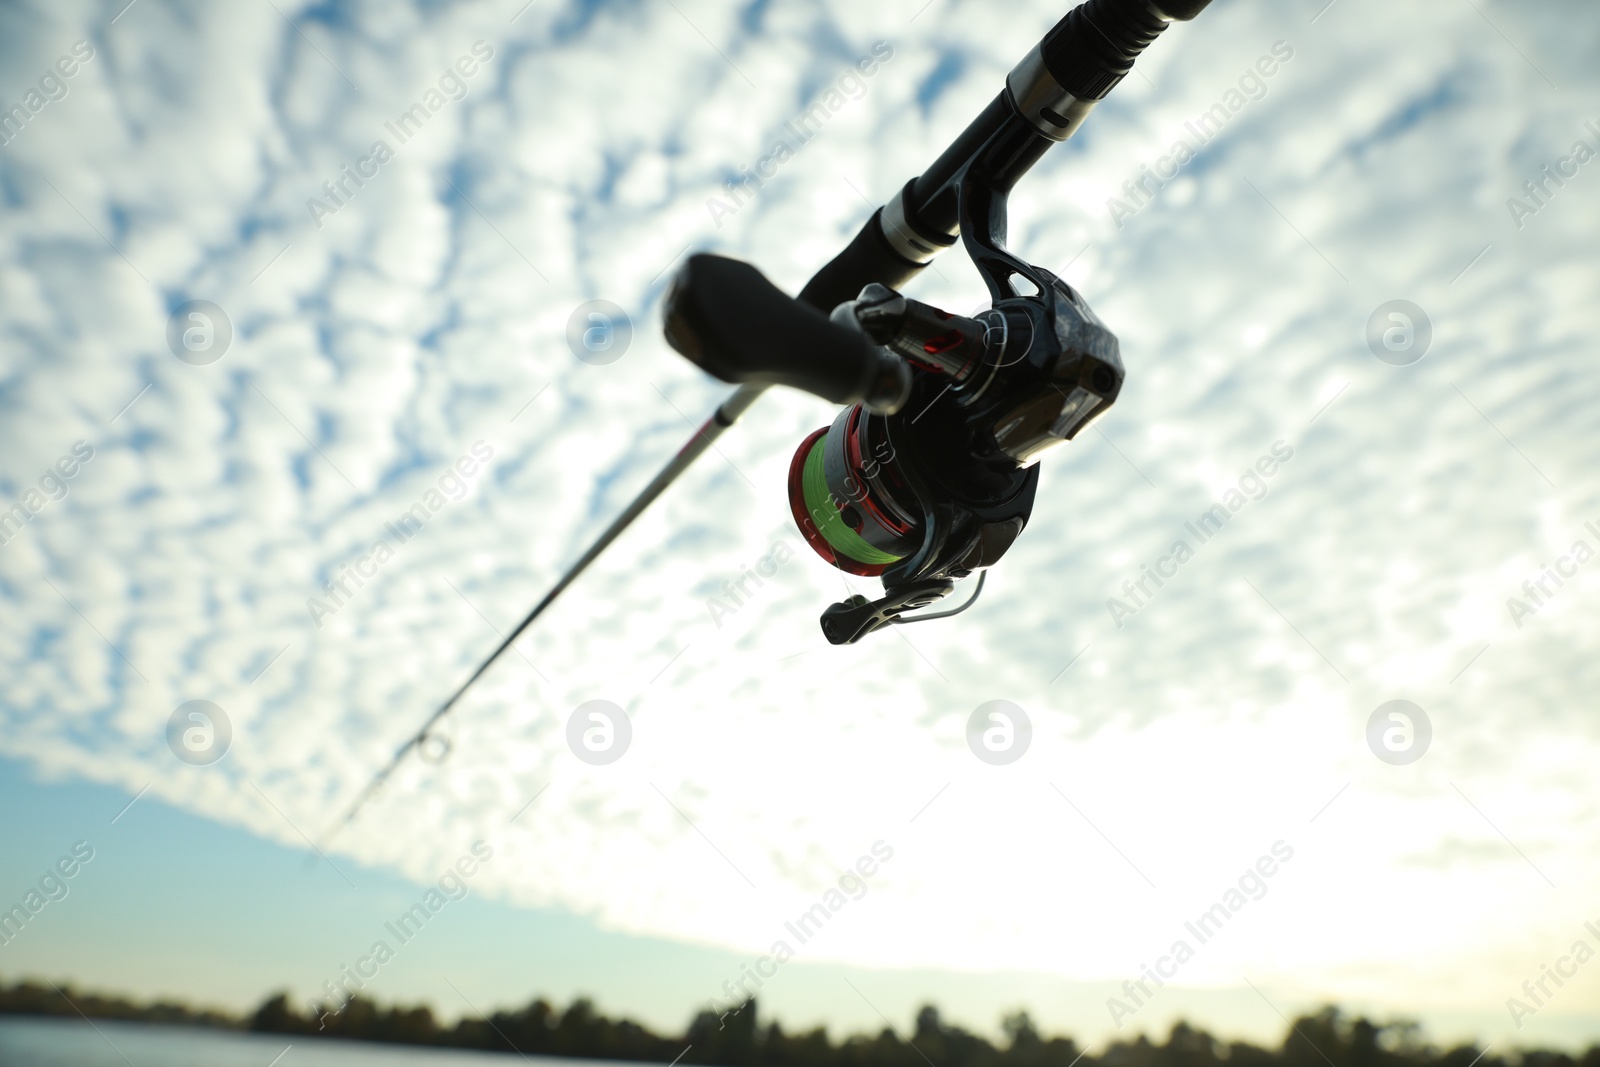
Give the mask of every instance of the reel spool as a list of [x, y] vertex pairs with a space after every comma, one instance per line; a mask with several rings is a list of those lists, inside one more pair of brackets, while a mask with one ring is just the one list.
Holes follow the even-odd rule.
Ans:
[[795, 523], [809, 545], [826, 561], [844, 571], [862, 577], [880, 577], [887, 568], [913, 554], [923, 539], [922, 515], [911, 490], [897, 468], [893, 447], [884, 435], [881, 423], [857, 405], [842, 410], [832, 425], [810, 434], [797, 449], [789, 470], [788, 497]]

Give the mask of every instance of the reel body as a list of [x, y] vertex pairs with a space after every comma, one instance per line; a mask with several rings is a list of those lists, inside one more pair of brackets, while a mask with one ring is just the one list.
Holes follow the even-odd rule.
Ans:
[[831, 642], [846, 643], [948, 594], [954, 582], [997, 563], [1025, 528], [1034, 502], [1042, 456], [1072, 438], [1115, 402], [1125, 376], [1116, 340], [1071, 287], [1051, 276], [1040, 295], [1007, 297], [975, 320], [954, 316], [874, 284], [835, 312], [835, 321], [853, 318], [863, 332], [912, 366], [912, 385], [904, 404], [892, 412], [876, 412], [857, 402], [802, 442], [791, 465], [788, 489], [791, 512], [806, 541], [825, 561], [853, 575], [882, 578], [887, 596], [880, 602], [848, 600], [825, 613], [822, 628]]
[[[1050, 273], [1009, 256], [994, 233], [967, 231], [968, 244], [977, 244], [995, 300], [978, 318], [958, 317], [873, 282], [827, 317], [783, 294], [749, 265], [710, 255], [694, 255], [676, 279], [667, 303], [667, 337], [682, 353], [719, 376], [741, 381], [780, 380], [847, 404], [832, 423], [805, 438], [790, 464], [787, 498], [800, 533], [823, 560], [849, 574], [882, 579], [886, 596], [874, 602], [858, 596], [827, 609], [821, 623], [830, 643], [848, 643], [946, 596], [956, 581], [997, 563], [1025, 528], [1036, 497], [1039, 459], [1080, 432], [1115, 403], [1126, 377], [1116, 339], [1073, 288]], [[808, 361], [806, 348], [828, 345], [829, 360]], [[1016, 279], [1026, 282], [1032, 293], [1017, 292]]]

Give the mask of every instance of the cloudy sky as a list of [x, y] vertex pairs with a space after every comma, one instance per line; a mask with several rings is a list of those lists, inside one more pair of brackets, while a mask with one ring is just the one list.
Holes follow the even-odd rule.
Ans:
[[[1600, 962], [1590, 963], [1515, 1028], [1506, 1002], [1600, 925], [1600, 730], [1593, 712], [1600, 595], [1600, 373], [1596, 372], [1600, 12], [1580, 0], [1219, 2], [1159, 41], [1078, 138], [1048, 155], [1013, 196], [1012, 247], [1073, 283], [1120, 338], [1129, 384], [1099, 428], [1047, 460], [1032, 524], [966, 616], [831, 648], [815, 618], [847, 585], [798, 544], [783, 492], [793, 447], [833, 411], [815, 398], [776, 391], [642, 519], [457, 708], [442, 761], [410, 760], [354, 824], [311, 852], [365, 783], [726, 394], [663, 343], [658, 309], [673, 266], [692, 248], [747, 258], [792, 292], [964, 127], [1063, 8], [1046, 2], [770, 0], [194, 3], [112, 0], [0, 8], [0, 103], [28, 120], [0, 149], [0, 508], [23, 507], [0, 552], [1, 876], [7, 905], [81, 839], [96, 855], [0, 955], [0, 970], [243, 1006], [274, 986], [312, 996], [479, 839], [494, 850], [469, 887], [368, 989], [381, 998], [427, 998], [447, 1015], [551, 992], [675, 1028], [753, 963], [877, 841], [893, 855], [762, 993], [785, 1022], [875, 1028], [935, 996], [953, 1017], [986, 1030], [1011, 1006], [1093, 1042], [1190, 1017], [1229, 1034], [1277, 1037], [1285, 1014], [1327, 1001], [1423, 1019], [1436, 1035], [1570, 1044], [1600, 1036]], [[1275, 849], [1292, 856], [1119, 1032], [1106, 1002]], [[731, 215], [707, 204], [881, 41], [893, 51], [812, 141]], [[1129, 618], [1107, 604], [1274, 449], [1283, 461], [1226, 526]], [[967, 719], [987, 700], [1013, 701], [1033, 725], [1024, 757], [993, 767], [968, 750]], [[567, 744], [568, 718], [594, 699], [626, 709], [632, 743], [611, 765], [584, 763]], [[635, 327], [625, 354], [603, 365], [574, 358], [567, 322], [592, 299], [620, 305]], [[168, 719], [196, 699], [216, 704], [232, 731], [224, 757], [204, 767], [176, 759]], [[1210, 107], [1235, 100], [1227, 125], [1152, 197], [1125, 193]], [[1379, 759], [1368, 722], [1391, 699], [1420, 707], [1432, 739], [1413, 763]], [[914, 296], [965, 313], [984, 300], [975, 272], [955, 253], [915, 283]], [[782, 541], [796, 553], [732, 616], [714, 619], [707, 601]], [[383, 540], [393, 552], [336, 606], [323, 589]], [[222, 310], [204, 358], [182, 347], [192, 300]], [[1412, 347], [1383, 348], [1392, 300], [1414, 305]], [[430, 499], [441, 506], [403, 545], [385, 526]], [[429, 117], [401, 139], [389, 126], [420, 103]]]

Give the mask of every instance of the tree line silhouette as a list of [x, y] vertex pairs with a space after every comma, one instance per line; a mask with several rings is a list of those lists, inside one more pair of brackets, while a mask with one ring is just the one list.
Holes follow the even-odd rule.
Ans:
[[1428, 1042], [1417, 1025], [1408, 1021], [1379, 1023], [1329, 1007], [1294, 1020], [1277, 1049], [1219, 1039], [1180, 1020], [1159, 1045], [1143, 1035], [1112, 1044], [1097, 1056], [1088, 1055], [1071, 1037], [1042, 1035], [1024, 1010], [1003, 1017], [1001, 1045], [946, 1021], [935, 1006], [923, 1006], [906, 1035], [886, 1027], [877, 1033], [853, 1035], [835, 1043], [823, 1027], [790, 1034], [776, 1021], [760, 1023], [755, 1000], [723, 1015], [704, 1010], [694, 1016], [683, 1036], [663, 1037], [628, 1019], [610, 1019], [581, 997], [560, 1011], [542, 997], [523, 1007], [441, 1026], [428, 1006], [384, 1006], [358, 995], [337, 1011], [301, 1012], [284, 992], [272, 995], [247, 1017], [175, 1003], [139, 1004], [125, 998], [73, 992], [72, 987], [26, 981], [0, 988], [0, 1015], [86, 1017], [581, 1059], [708, 1065], [712, 1067], [1600, 1067], [1600, 1043], [1578, 1056], [1556, 1051], [1522, 1050], [1493, 1054], [1468, 1043], [1442, 1049]]

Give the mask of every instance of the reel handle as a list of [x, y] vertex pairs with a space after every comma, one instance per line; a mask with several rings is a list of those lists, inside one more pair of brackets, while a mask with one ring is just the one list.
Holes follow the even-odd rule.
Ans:
[[893, 413], [904, 403], [911, 389], [911, 369], [903, 360], [872, 342], [863, 332], [831, 320], [820, 311], [785, 294], [749, 263], [710, 254], [692, 255], [675, 278], [665, 304], [665, 335], [672, 347], [719, 380], [736, 384], [752, 383], [789, 385], [843, 406], [860, 402], [878, 412]]

